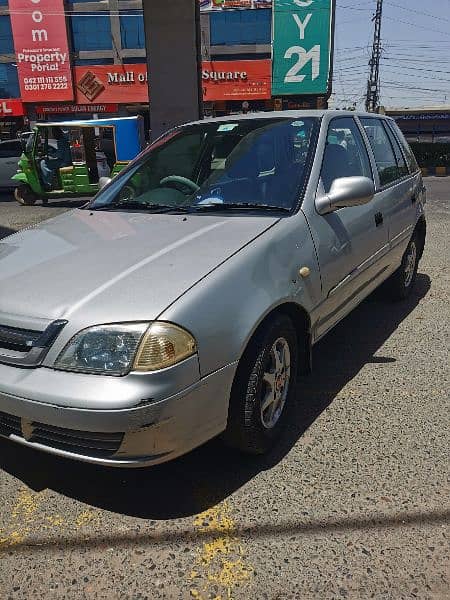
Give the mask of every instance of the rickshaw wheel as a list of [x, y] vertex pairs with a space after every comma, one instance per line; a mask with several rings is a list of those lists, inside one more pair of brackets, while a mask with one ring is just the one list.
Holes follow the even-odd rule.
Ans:
[[14, 194], [15, 198], [19, 203], [23, 205], [30, 206], [35, 204], [37, 200], [37, 195], [33, 192], [29, 186], [25, 185], [20, 185], [15, 189]]

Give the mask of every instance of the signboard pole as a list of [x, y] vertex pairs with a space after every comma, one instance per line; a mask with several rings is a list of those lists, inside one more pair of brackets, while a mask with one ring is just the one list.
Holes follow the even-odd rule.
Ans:
[[143, 1], [144, 21], [146, 36], [150, 97], [150, 110], [151, 138], [155, 139], [170, 128], [187, 121], [199, 119], [203, 116], [201, 79], [200, 38], [200, 8], [197, 0], [172, 0], [168, 2]]

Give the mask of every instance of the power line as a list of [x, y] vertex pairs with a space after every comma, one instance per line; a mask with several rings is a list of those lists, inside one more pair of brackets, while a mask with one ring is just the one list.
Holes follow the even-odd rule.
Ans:
[[413, 8], [405, 7], [390, 1], [391, 0], [386, 0], [386, 3], [392, 6], [400, 9], [406, 11], [414, 13], [432, 18], [442, 21], [445, 21], [450, 22], [450, 19], [447, 19], [441, 16], [437, 16], [430, 13], [425, 12], [414, 9]]

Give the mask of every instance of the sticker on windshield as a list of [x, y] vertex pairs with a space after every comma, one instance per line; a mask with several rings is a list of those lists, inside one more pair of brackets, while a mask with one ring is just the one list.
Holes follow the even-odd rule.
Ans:
[[234, 123], [232, 124], [229, 123], [225, 124], [219, 125], [218, 132], [228, 132], [234, 130], [237, 126], [238, 128], [238, 123]]
[[302, 121], [295, 121], [291, 123], [291, 126], [296, 127], [302, 127], [304, 126], [304, 122]]

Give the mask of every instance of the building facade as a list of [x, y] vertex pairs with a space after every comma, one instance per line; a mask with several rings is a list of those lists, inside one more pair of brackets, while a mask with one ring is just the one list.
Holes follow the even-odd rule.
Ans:
[[[144, 24], [141, 0], [0, 0], [0, 137], [14, 136], [19, 129], [27, 128], [27, 121], [93, 117], [105, 113], [118, 116], [143, 115], [147, 120], [149, 102]], [[318, 93], [302, 93], [274, 93], [273, 36], [274, 15], [271, 10], [278, 0], [200, 0], [202, 77], [204, 106], [206, 115], [218, 115], [246, 111], [292, 108], [312, 108], [326, 105], [332, 66], [319, 57], [320, 45], [310, 39], [303, 55], [292, 56], [293, 65], [302, 63], [312, 80], [318, 77], [319, 59], [323, 62], [328, 82]], [[301, 27], [292, 33], [304, 40], [306, 27], [312, 31], [311, 18], [306, 12], [295, 18]], [[330, 14], [334, 5], [333, 0], [317, 0], [328, 5]], [[302, 81], [307, 76], [297, 75], [295, 80]], [[331, 47], [331, 29], [327, 53]]]

